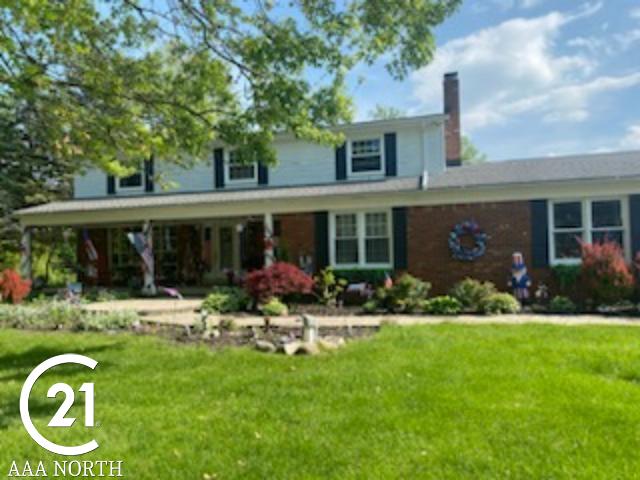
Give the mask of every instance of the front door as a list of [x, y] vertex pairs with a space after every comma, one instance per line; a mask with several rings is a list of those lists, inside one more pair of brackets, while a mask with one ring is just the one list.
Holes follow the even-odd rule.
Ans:
[[241, 234], [241, 261], [242, 269], [246, 271], [250, 271], [262, 268], [264, 265], [264, 226], [262, 221], [249, 221]]

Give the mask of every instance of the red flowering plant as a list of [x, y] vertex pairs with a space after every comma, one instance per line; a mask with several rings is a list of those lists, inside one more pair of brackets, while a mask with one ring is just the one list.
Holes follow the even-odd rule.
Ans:
[[625, 260], [622, 249], [616, 242], [610, 241], [590, 244], [586, 243], [581, 243], [582, 261], [580, 276], [581, 282], [586, 296], [594, 301], [598, 305], [611, 305], [629, 298], [633, 292], [634, 278], [630, 267]]
[[269, 266], [249, 273], [246, 278], [245, 284], [245, 288], [251, 297], [258, 301], [265, 301], [273, 297], [283, 298], [295, 294], [307, 294], [312, 293], [314, 283], [312, 278], [295, 265], [284, 262], [277, 262]]
[[0, 299], [16, 304], [21, 303], [26, 296], [31, 292], [31, 281], [23, 279], [22, 278], [19, 273], [12, 269], [5, 269], [0, 275]]

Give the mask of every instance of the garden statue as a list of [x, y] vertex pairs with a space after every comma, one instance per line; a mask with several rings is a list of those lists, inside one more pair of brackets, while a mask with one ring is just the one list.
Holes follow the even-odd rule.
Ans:
[[531, 287], [531, 281], [529, 277], [522, 253], [518, 252], [515, 252], [512, 257], [512, 266], [511, 270], [512, 274], [511, 281], [511, 287], [513, 291], [513, 295], [521, 302], [528, 300], [530, 296], [529, 291], [529, 287]]

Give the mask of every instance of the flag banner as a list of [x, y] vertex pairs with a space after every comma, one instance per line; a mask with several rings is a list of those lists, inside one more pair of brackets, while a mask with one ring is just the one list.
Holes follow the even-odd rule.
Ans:
[[89, 236], [87, 229], [83, 229], [83, 241], [85, 250], [87, 257], [90, 262], [95, 262], [99, 259], [98, 253], [96, 249]]
[[144, 233], [135, 233], [131, 232], [127, 234], [127, 237], [143, 261], [144, 268], [149, 272], [153, 272], [154, 263], [153, 254], [151, 247], [147, 241]]

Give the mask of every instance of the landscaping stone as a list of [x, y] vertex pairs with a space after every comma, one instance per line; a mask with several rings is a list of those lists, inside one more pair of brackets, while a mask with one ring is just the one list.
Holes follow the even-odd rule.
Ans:
[[277, 351], [277, 347], [273, 343], [266, 340], [262, 340], [258, 339], [260, 340], [256, 340], [255, 346], [257, 350], [262, 352], [269, 353], [274, 353]]
[[333, 336], [323, 337], [318, 339], [317, 343], [318, 347], [322, 350], [335, 350], [345, 345], [345, 341], [343, 337]]

